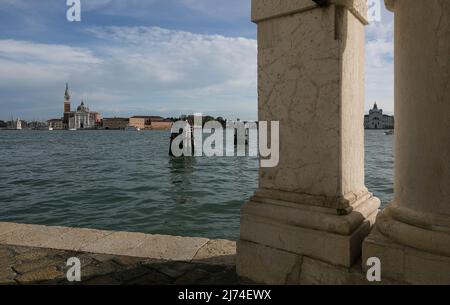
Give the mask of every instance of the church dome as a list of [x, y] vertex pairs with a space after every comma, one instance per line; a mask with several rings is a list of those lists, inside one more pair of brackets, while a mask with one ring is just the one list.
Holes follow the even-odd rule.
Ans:
[[82, 101], [80, 105], [79, 107], [78, 105], [77, 111], [80, 112], [89, 112], [89, 108], [84, 105], [84, 101]]

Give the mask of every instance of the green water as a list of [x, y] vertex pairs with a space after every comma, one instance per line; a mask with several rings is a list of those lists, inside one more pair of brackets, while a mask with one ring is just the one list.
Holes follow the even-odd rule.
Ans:
[[[168, 156], [169, 135], [167, 131], [130, 132], [120, 131], [52, 131], [0, 131], [0, 221], [93, 228], [186, 236], [201, 236], [215, 238], [237, 239], [239, 235], [239, 208], [252, 194], [257, 187], [258, 159], [249, 157], [195, 158], [174, 159]], [[386, 203], [390, 200], [392, 192], [392, 136], [386, 136], [380, 131], [367, 131], [366, 136], [366, 148], [367, 187]]]

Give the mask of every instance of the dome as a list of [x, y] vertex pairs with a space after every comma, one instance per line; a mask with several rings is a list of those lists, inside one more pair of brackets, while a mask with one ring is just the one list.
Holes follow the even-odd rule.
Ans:
[[89, 112], [89, 108], [84, 105], [84, 101], [82, 101], [80, 105], [79, 107], [78, 105], [77, 111], [80, 112]]

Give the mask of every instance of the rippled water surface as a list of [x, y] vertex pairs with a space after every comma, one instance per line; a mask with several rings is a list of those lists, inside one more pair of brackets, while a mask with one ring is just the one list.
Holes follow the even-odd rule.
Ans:
[[[251, 196], [257, 186], [257, 159], [232, 157], [218, 158], [197, 158], [173, 159], [168, 156], [168, 131], [129, 132], [119, 131], [87, 131], [83, 132], [55, 131], [51, 132], [37, 131], [0, 131], [0, 221], [132, 231], [187, 236], [203, 236], [213, 238], [237, 239], [239, 234], [239, 210], [242, 203]], [[367, 131], [366, 136], [366, 181], [368, 188], [386, 203], [390, 200], [392, 192], [392, 136], [386, 136], [380, 131]]]

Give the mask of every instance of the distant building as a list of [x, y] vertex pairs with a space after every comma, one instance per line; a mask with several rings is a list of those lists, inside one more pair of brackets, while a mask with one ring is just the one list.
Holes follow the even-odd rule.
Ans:
[[95, 120], [96, 120], [94, 113], [91, 113], [88, 107], [84, 105], [86, 104], [82, 101], [80, 105], [77, 107], [77, 111], [73, 112], [70, 112], [69, 119], [69, 129], [90, 129], [95, 128], [96, 124]]
[[132, 127], [138, 128], [142, 130], [145, 129], [150, 129], [151, 127], [151, 116], [134, 116], [129, 119], [129, 126]]
[[94, 120], [96, 125], [101, 126], [102, 122], [102, 118], [101, 114], [100, 114], [97, 112], [91, 112], [91, 115]]
[[71, 99], [69, 92], [68, 83], [66, 83], [66, 87], [64, 97], [64, 108], [63, 123], [63, 127], [64, 129], [68, 129], [69, 127], [69, 121], [71, 110], [71, 104], [70, 97]]
[[173, 124], [173, 122], [172, 121], [168, 119], [159, 118], [155, 118], [151, 120], [151, 128], [154, 129], [171, 129]]
[[52, 120], [48, 120], [47, 123], [49, 128], [53, 128], [55, 130], [60, 130], [64, 129], [63, 119], [50, 119]]
[[172, 126], [172, 121], [170, 120], [165, 119], [159, 116], [134, 116], [129, 119], [129, 126], [132, 127], [138, 128], [142, 130], [145, 129], [170, 129]]
[[114, 129], [121, 130], [125, 129], [128, 127], [129, 123], [129, 119], [127, 118], [104, 118], [103, 121], [103, 128], [107, 129], [116, 130]]
[[383, 114], [383, 110], [378, 108], [377, 103], [375, 103], [373, 109], [370, 110], [368, 115], [365, 115], [364, 120], [364, 125], [365, 129], [394, 129], [394, 116], [391, 116]]
[[80, 102], [82, 103], [78, 106], [76, 111], [71, 111], [71, 98], [69, 92], [68, 83], [66, 86], [64, 97], [64, 115], [62, 119], [63, 129], [92, 129], [96, 127], [101, 125], [101, 115], [97, 112], [91, 112], [88, 107], [84, 104], [84, 100]]

